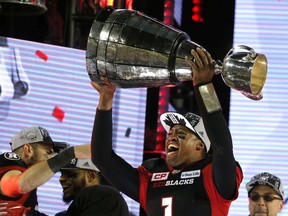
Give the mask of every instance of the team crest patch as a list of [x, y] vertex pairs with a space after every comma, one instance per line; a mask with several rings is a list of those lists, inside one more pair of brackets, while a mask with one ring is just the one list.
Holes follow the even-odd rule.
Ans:
[[9, 160], [20, 160], [20, 158], [16, 153], [12, 152], [6, 152], [5, 154], [4, 152], [4, 157]]

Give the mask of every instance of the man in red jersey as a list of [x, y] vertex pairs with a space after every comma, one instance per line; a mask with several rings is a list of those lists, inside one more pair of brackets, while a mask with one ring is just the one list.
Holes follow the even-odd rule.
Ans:
[[0, 208], [0, 215], [11, 215], [16, 216], [29, 215], [46, 215], [38, 212], [37, 187], [45, 183], [56, 174], [55, 173], [68, 164], [76, 156], [79, 158], [90, 158], [90, 145], [80, 145], [67, 148], [68, 147], [67, 143], [59, 142], [54, 142], [46, 129], [38, 126], [33, 126], [22, 129], [12, 138], [11, 145], [12, 152], [7, 152], [0, 155]]
[[[212, 82], [214, 75], [215, 62], [206, 50], [199, 48], [190, 52], [194, 57], [193, 61], [186, 57], [185, 59], [192, 69], [193, 75], [193, 85], [201, 116], [190, 113], [183, 115], [171, 112], [162, 114], [160, 118], [162, 124], [168, 133], [165, 145], [166, 159], [161, 158], [149, 159], [137, 168], [133, 167], [117, 155], [112, 148], [112, 135], [113, 131], [112, 120], [112, 112], [113, 98], [116, 88], [109, 83], [105, 84], [92, 83], [93, 87], [99, 92], [100, 96], [94, 123], [91, 146], [92, 160], [104, 176], [108, 180], [119, 190], [140, 203], [148, 216], [188, 216], [221, 216], [228, 215], [230, 205], [238, 196], [238, 190], [243, 178], [242, 172], [240, 167], [234, 159], [231, 135], [215, 91]], [[207, 154], [210, 149], [213, 154]]]

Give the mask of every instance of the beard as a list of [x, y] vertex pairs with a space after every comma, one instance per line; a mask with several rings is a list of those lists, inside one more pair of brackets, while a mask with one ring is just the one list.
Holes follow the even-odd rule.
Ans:
[[73, 200], [74, 200], [77, 195], [79, 194], [82, 189], [86, 187], [85, 181], [84, 179], [80, 179], [82, 180], [76, 183], [73, 184], [72, 183], [70, 187], [65, 189], [65, 191], [63, 191], [63, 196], [62, 198], [65, 203], [69, 203]]

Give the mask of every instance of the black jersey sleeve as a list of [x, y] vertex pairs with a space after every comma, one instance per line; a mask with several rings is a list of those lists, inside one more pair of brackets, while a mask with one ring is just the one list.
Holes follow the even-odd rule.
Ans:
[[199, 92], [198, 86], [194, 87], [199, 109], [204, 122], [205, 128], [207, 132], [209, 138], [211, 142], [212, 152], [213, 156], [212, 163], [213, 180], [217, 189], [218, 193], [225, 199], [231, 199], [235, 197], [237, 188], [236, 179], [236, 168], [237, 164], [234, 157], [233, 153], [232, 140], [229, 128], [225, 118], [221, 111], [217, 111], [212, 113], [207, 112]]
[[103, 110], [97, 110], [96, 113], [92, 135], [91, 146], [92, 161], [98, 168], [101, 172], [104, 177], [115, 187], [133, 199], [139, 202], [139, 177], [137, 169], [133, 167], [122, 158], [115, 153], [112, 148], [112, 110], [105, 111]]

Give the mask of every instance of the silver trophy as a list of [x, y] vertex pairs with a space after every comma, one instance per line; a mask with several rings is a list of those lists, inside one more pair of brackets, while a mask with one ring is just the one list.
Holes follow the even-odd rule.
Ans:
[[[192, 80], [191, 67], [185, 62], [185, 55], [192, 59], [191, 50], [201, 46], [191, 41], [189, 36], [186, 33], [158, 21], [138, 11], [123, 9], [115, 9], [112, 7], [105, 7], [99, 12], [92, 25], [88, 39], [86, 54], [86, 62], [87, 70], [91, 80], [99, 83], [108, 81], [115, 86], [124, 88], [169, 86], [174, 85], [180, 82]], [[256, 100], [262, 99], [262, 95], [261, 91], [266, 80], [267, 70], [267, 60], [265, 55], [256, 53], [252, 48], [242, 45], [229, 51], [222, 62], [218, 60], [215, 67], [215, 74], [221, 74], [224, 81], [228, 86], [240, 92], [249, 98]]]

